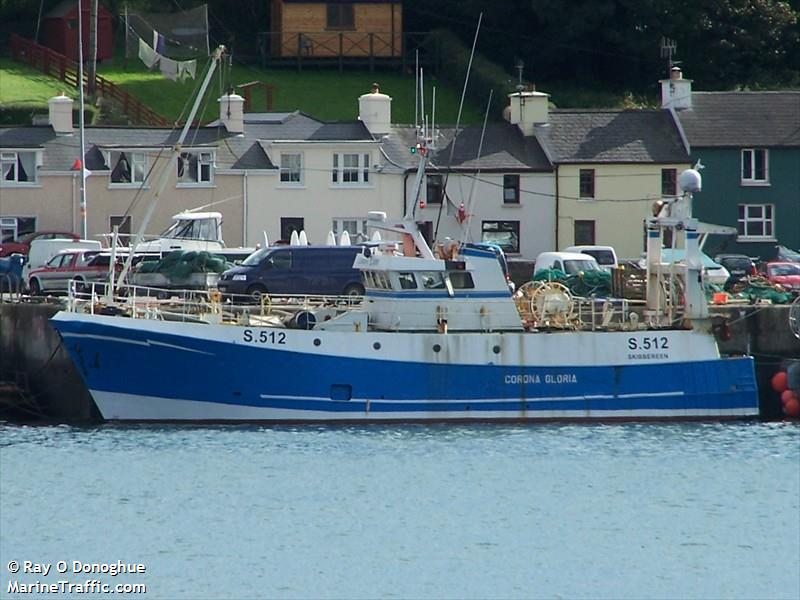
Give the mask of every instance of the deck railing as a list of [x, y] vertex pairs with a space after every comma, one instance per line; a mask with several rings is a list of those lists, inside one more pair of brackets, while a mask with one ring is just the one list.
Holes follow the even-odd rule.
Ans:
[[[11, 38], [11, 56], [13, 60], [26, 64], [33, 68], [41, 71], [45, 74], [59, 78], [73, 88], [78, 88], [78, 64], [65, 56], [46, 47], [12, 33]], [[136, 124], [165, 127], [170, 125], [169, 121], [142, 103], [132, 95], [104, 77], [97, 75], [95, 79], [95, 89], [106, 100], [111, 100], [117, 103], [125, 114]], [[85, 72], [83, 86], [88, 86], [88, 77]]]

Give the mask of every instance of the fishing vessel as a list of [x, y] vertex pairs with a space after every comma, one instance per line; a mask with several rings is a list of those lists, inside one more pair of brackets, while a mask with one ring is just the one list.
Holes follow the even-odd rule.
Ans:
[[[361, 304], [291, 302], [278, 307], [265, 296], [259, 306], [236, 310], [213, 292], [205, 299], [183, 304], [156, 302], [133, 291], [121, 304], [75, 299], [52, 320], [105, 420], [128, 421], [394, 422], [399, 421], [662, 420], [751, 418], [759, 413], [752, 357], [720, 357], [715, 336], [721, 328], [709, 319], [701, 282], [697, 222], [689, 213], [692, 189], [699, 189], [699, 173], [691, 169], [680, 176], [686, 193], [648, 221], [648, 302], [642, 307], [574, 297], [556, 282], [525, 285], [512, 295], [495, 253], [456, 243], [429, 247], [411, 214], [393, 224], [381, 213], [370, 213], [367, 222], [397, 239], [363, 247], [353, 265], [362, 271], [365, 294]], [[686, 261], [680, 265], [661, 263], [660, 251], [665, 230], [686, 248]]]

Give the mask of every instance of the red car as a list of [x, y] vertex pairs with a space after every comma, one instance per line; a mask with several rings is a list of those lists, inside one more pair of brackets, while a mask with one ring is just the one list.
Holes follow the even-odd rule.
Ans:
[[12, 254], [17, 253], [27, 256], [29, 251], [31, 242], [37, 239], [66, 239], [79, 240], [80, 236], [72, 232], [52, 231], [39, 231], [27, 234], [14, 241], [10, 237], [3, 239], [0, 243], [0, 257], [8, 256]]
[[769, 262], [764, 265], [764, 275], [771, 283], [780, 285], [787, 290], [800, 294], [800, 263], [792, 262]]
[[[104, 281], [108, 278], [110, 259], [110, 253], [83, 249], [66, 249], [53, 256], [44, 267], [33, 270], [28, 274], [28, 288], [31, 294], [35, 295], [47, 292], [56, 293], [67, 293], [70, 279], [76, 281], [76, 291], [85, 291], [91, 283]], [[117, 258], [116, 272], [121, 270], [122, 257]]]

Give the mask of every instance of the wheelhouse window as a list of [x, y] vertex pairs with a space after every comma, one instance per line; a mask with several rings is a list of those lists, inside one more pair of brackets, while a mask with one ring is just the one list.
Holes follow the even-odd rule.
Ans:
[[211, 184], [213, 177], [213, 168], [214, 156], [212, 152], [204, 151], [206, 152], [182, 152], [177, 160], [177, 183], [183, 185]]
[[661, 192], [662, 196], [677, 196], [677, 168], [661, 169]]
[[483, 221], [482, 226], [481, 241], [485, 243], [493, 243], [498, 245], [506, 252], [515, 253], [519, 253], [520, 235], [520, 225], [519, 221]]
[[302, 154], [298, 153], [281, 153], [280, 158], [280, 181], [284, 184], [293, 184], [297, 185], [303, 183], [302, 176]]
[[754, 239], [770, 239], [774, 238], [775, 209], [773, 204], [762, 204], [754, 205], [740, 204], [738, 208], [738, 232], [739, 238]]
[[354, 6], [350, 3], [327, 3], [327, 12], [326, 27], [329, 29], [355, 29]]
[[2, 152], [0, 155], [0, 171], [2, 178], [0, 181], [0, 185], [10, 185], [35, 183], [37, 178], [36, 159], [36, 152]]
[[417, 289], [417, 284], [413, 273], [409, 272], [401, 272], [397, 274], [401, 290], [402, 289]]
[[595, 198], [595, 169], [580, 169], [579, 174], [579, 198]]
[[147, 158], [145, 152], [113, 151], [108, 151], [108, 163], [111, 169], [110, 180], [111, 184], [116, 185], [136, 185], [144, 183], [147, 172]]
[[741, 180], [742, 184], [764, 184], [768, 182], [768, 149], [742, 149], [741, 154], [741, 159], [742, 173]]
[[520, 176], [517, 174], [503, 175], [503, 200], [504, 204], [519, 204], [520, 200]]
[[448, 276], [451, 282], [453, 289], [474, 289], [475, 285], [471, 273], [464, 271], [449, 271]]
[[428, 204], [442, 204], [444, 193], [444, 187], [443, 176], [440, 174], [428, 174], [426, 177], [426, 199]]
[[574, 245], [595, 245], [595, 220], [574, 220]]
[[355, 185], [367, 185], [369, 182], [369, 173], [370, 157], [369, 153], [335, 153], [333, 157], [332, 180], [334, 185], [352, 186]]
[[445, 289], [445, 280], [442, 272], [434, 271], [428, 272], [420, 272], [419, 275], [423, 289]]

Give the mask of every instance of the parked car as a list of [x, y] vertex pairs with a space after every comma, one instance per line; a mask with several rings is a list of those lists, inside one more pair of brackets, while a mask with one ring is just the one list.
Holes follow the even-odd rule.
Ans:
[[[31, 271], [28, 275], [27, 283], [29, 291], [33, 295], [44, 293], [67, 293], [70, 280], [75, 280], [77, 291], [83, 291], [92, 283], [100, 282], [108, 278], [110, 260], [110, 253], [85, 248], [64, 249], [47, 261], [45, 266]], [[117, 261], [117, 272], [121, 269], [121, 256]]]
[[610, 246], [592, 245], [579, 245], [565, 248], [563, 252], [573, 252], [587, 254], [595, 258], [601, 270], [610, 271], [620, 265], [614, 248]]
[[18, 253], [27, 256], [30, 248], [31, 242], [35, 240], [66, 239], [75, 240], [79, 240], [80, 236], [72, 232], [54, 231], [39, 231], [27, 234], [14, 241], [10, 235], [0, 241], [0, 257], [8, 256], [14, 253]]
[[586, 254], [571, 252], [544, 252], [539, 254], [535, 262], [534, 275], [544, 270], [551, 269], [557, 269], [569, 275], [573, 275], [583, 271], [596, 271], [600, 269], [596, 260], [593, 256]]
[[[724, 266], [714, 261], [707, 255], [701, 251], [699, 254], [703, 267], [703, 282], [720, 286], [724, 286], [731, 275]], [[683, 263], [685, 259], [685, 249], [661, 249], [662, 264], [679, 263]], [[640, 266], [646, 269], [646, 258], [640, 259]]]
[[798, 293], [800, 293], [800, 263], [792, 262], [769, 262], [764, 264], [764, 275], [771, 283], [779, 285], [788, 290]]
[[714, 261], [727, 269], [730, 275], [728, 280], [725, 285], [725, 289], [729, 289], [744, 278], [757, 275], [758, 271], [755, 262], [748, 256], [741, 254], [719, 254], [714, 257]]
[[335, 295], [363, 295], [364, 291], [360, 270], [353, 268], [355, 256], [363, 251], [362, 246], [271, 246], [256, 251], [243, 261], [241, 265], [225, 271], [219, 278], [218, 289], [225, 295], [248, 295], [259, 298], [262, 294]]

